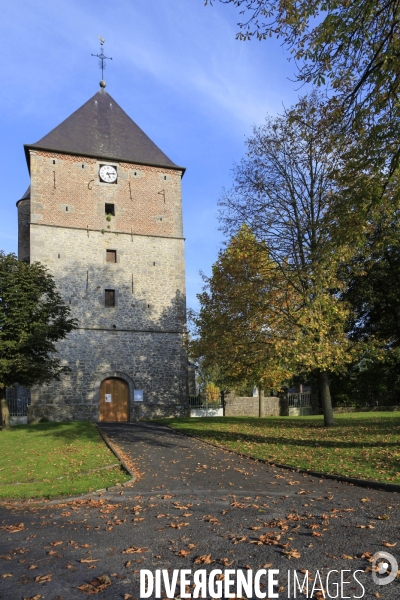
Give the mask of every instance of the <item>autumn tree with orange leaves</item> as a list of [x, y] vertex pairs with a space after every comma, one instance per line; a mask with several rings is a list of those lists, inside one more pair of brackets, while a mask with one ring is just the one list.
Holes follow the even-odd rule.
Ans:
[[[277, 388], [291, 373], [287, 368], [279, 351], [278, 335], [285, 339], [281, 329], [283, 321], [277, 309], [278, 304], [287, 303], [290, 291], [282, 285], [280, 274], [271, 261], [265, 243], [258, 244], [248, 227], [244, 226], [231, 240], [226, 249], [220, 252], [217, 262], [213, 266], [212, 277], [205, 278], [205, 288], [199, 296], [201, 307], [199, 314], [193, 317], [197, 336], [191, 341], [191, 353], [195, 358], [202, 358], [204, 368], [219, 366], [219, 377], [228, 385], [248, 383], [257, 385], [261, 396], [261, 390], [268, 388]], [[262, 416], [262, 405], [260, 400], [260, 416]]]

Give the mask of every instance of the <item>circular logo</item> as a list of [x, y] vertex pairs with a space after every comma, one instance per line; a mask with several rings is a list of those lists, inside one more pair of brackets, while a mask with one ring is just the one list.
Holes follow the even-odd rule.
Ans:
[[[398, 571], [398, 564], [394, 556], [384, 551], [381, 551], [374, 554], [372, 562], [372, 578], [375, 584], [380, 585], [386, 585], [392, 582], [396, 578]], [[387, 575], [383, 577], [382, 575]]]

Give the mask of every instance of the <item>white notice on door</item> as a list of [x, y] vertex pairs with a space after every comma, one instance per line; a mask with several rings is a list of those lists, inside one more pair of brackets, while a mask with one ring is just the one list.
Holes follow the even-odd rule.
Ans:
[[111, 403], [112, 401], [112, 394], [105, 394], [105, 402], [107, 403]]
[[135, 389], [134, 392], [134, 401], [138, 402], [142, 402], [143, 400], [143, 390]]

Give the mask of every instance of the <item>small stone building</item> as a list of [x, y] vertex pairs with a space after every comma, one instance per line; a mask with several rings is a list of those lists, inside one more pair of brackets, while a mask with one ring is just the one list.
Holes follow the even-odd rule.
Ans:
[[143, 417], [188, 415], [188, 364], [185, 343], [186, 320], [184, 246], [182, 219], [181, 179], [185, 170], [172, 162], [129, 117], [105, 90], [101, 89], [80, 108], [38, 142], [24, 147], [31, 180], [30, 188], [17, 203], [19, 230], [19, 258], [30, 262], [39, 261], [51, 272], [66, 304], [71, 307], [71, 313], [78, 321], [78, 328], [58, 344], [59, 357], [72, 371], [60, 381], [32, 389], [28, 420], [34, 421], [44, 417], [51, 420], [132, 421]]

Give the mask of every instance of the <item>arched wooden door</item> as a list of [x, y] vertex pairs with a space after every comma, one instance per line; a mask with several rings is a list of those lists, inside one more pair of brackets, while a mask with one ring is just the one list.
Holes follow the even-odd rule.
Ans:
[[125, 422], [129, 421], [129, 388], [127, 383], [121, 379], [115, 378], [110, 378], [103, 381], [100, 388], [100, 422], [116, 422], [120, 421]]

